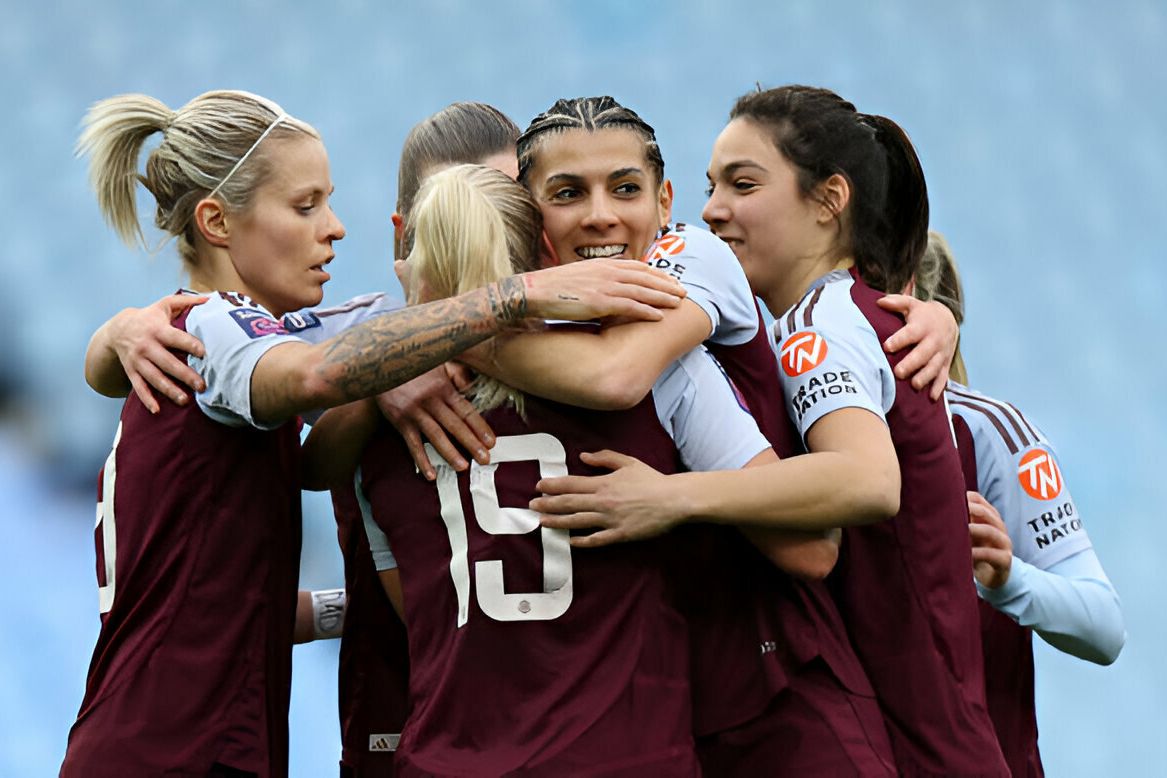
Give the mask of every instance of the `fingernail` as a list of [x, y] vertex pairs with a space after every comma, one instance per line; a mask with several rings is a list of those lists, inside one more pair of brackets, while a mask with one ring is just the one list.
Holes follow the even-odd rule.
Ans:
[[495, 443], [495, 439], [493, 435], [487, 433], [484, 437], [484, 443], [488, 446], [493, 446]]
[[475, 457], [479, 462], [484, 464], [488, 461], [488, 457], [487, 453], [485, 449], [480, 448], [475, 451]]

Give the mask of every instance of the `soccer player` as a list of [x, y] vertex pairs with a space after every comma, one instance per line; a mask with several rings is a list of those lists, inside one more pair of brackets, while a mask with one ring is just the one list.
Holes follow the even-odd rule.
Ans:
[[[634, 263], [604, 267], [605, 281], [547, 270], [443, 302], [380, 316], [320, 345], [308, 345], [287, 332], [279, 320], [285, 313], [319, 303], [333, 244], [345, 231], [327, 203], [332, 187], [326, 152], [315, 130], [264, 98], [225, 90], [199, 96], [176, 112], [144, 94], [105, 99], [90, 110], [78, 148], [91, 156], [91, 177], [106, 218], [129, 244], [141, 239], [133, 187], [140, 178], [157, 203], [156, 225], [177, 240], [191, 289], [209, 293], [209, 301], [181, 313], [175, 324], [205, 342], [205, 356], [190, 359], [207, 387], [191, 404], [162, 407], [153, 415], [135, 397], [127, 401], [100, 484], [97, 540], [101, 630], [61, 774], [93, 776], [180, 772], [217, 775], [286, 774], [287, 708], [300, 536], [297, 412], [371, 395], [398, 384], [527, 315], [591, 318], [607, 314], [658, 315], [644, 303], [675, 304], [670, 285]], [[156, 132], [163, 135], [139, 177], [136, 160], [145, 140]]]
[[[567, 531], [539, 529], [536, 514], [525, 508], [541, 475], [589, 471], [577, 454], [592, 446], [618, 441], [663, 467], [741, 467], [770, 448], [708, 355], [696, 350], [685, 357], [656, 385], [652, 398], [618, 414], [586, 411], [525, 396], [496, 381], [480, 377], [470, 393], [498, 436], [490, 464], [457, 473], [433, 452], [436, 484], [419, 475], [402, 440], [392, 431], [378, 435], [363, 454], [360, 480], [379, 569], [398, 569], [411, 655], [411, 711], [397, 754], [398, 775], [605, 774], [699, 775], [692, 741], [684, 622], [668, 601], [663, 573], [665, 544], [656, 542], [582, 554], [572, 552]], [[411, 300], [423, 301], [458, 293], [537, 262], [541, 213], [523, 188], [499, 172], [481, 166], [459, 166], [428, 177], [408, 221]], [[388, 537], [388, 548], [378, 547], [379, 529]]]
[[[1035, 424], [1012, 405], [969, 389], [963, 360], [957, 351], [947, 391], [969, 497], [974, 570], [979, 596], [988, 709], [1009, 768], [1015, 777], [1043, 775], [1034, 702], [1033, 631], [1060, 651], [1105, 666], [1116, 660], [1126, 639], [1120, 602], [1095, 553], [1050, 442]], [[932, 231], [913, 289], [919, 299], [936, 300], [948, 306], [959, 323], [964, 319], [963, 293], [956, 264], [944, 236]]]
[[[668, 223], [672, 196], [653, 131], [638, 115], [608, 97], [562, 100], [535, 119], [519, 141], [520, 179], [528, 185], [543, 210], [547, 234], [559, 261], [573, 261], [594, 256], [633, 255], [663, 226], [666, 232], [648, 251], [649, 262], [679, 277], [690, 295], [657, 326], [631, 325], [606, 329], [598, 336], [575, 333], [505, 336], [468, 354], [472, 365], [531, 392], [589, 407], [622, 407], [639, 401], [668, 361], [704, 339], [725, 367], [777, 451], [785, 456], [796, 452], [783, 405], [774, 359], [747, 279], [728, 246], [703, 229]], [[712, 774], [828, 772], [893, 773], [891, 750], [874, 694], [851, 648], [834, 605], [821, 585], [784, 575], [770, 561], [793, 573], [822, 577], [835, 561], [808, 558], [802, 544], [809, 536], [751, 527], [746, 530], [756, 549], [734, 528], [691, 528], [692, 567], [704, 571], [698, 580], [686, 569], [682, 606], [691, 623], [695, 724], [703, 766]]]
[[785, 86], [740, 97], [715, 144], [709, 168], [710, 197], [703, 214], [712, 231], [731, 245], [753, 288], [773, 313], [786, 406], [810, 454], [749, 470], [662, 476], [627, 458], [605, 455], [603, 462], [620, 466], [613, 474], [594, 479], [545, 479], [540, 488], [552, 495], [533, 502], [532, 508], [565, 515], [545, 520], [545, 526], [606, 529], [579, 544], [635, 537], [679, 521], [765, 522], [804, 529], [844, 525], [843, 549], [830, 582], [850, 637], [879, 698], [900, 773], [1007, 775], [985, 707], [975, 594], [965, 572], [970, 561], [963, 480], [945, 409], [914, 390], [893, 370], [900, 357], [886, 355], [880, 345], [902, 322], [876, 304], [883, 290], [901, 290], [918, 263], [925, 244], [928, 208], [925, 183], [916, 155], [903, 131], [888, 118], [863, 114], [829, 90]]

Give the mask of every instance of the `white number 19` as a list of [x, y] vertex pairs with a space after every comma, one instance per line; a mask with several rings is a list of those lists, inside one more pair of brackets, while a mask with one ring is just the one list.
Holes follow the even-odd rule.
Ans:
[[[491, 453], [491, 465], [481, 465], [472, 461], [469, 476], [474, 515], [479, 526], [490, 535], [518, 535], [540, 530], [543, 554], [543, 592], [507, 593], [504, 589], [502, 560], [482, 560], [474, 562], [478, 604], [487, 616], [500, 621], [551, 620], [564, 614], [572, 602], [572, 566], [568, 531], [540, 527], [537, 514], [528, 508], [500, 507], [495, 484], [495, 472], [499, 463], [537, 460], [542, 478], [567, 475], [565, 448], [560, 441], [545, 432], [525, 435], [499, 437]], [[452, 553], [450, 569], [458, 601], [457, 626], [463, 626], [468, 618], [470, 584], [466, 519], [458, 491], [457, 474], [428, 443], [425, 449], [436, 470], [442, 518], [448, 532]]]

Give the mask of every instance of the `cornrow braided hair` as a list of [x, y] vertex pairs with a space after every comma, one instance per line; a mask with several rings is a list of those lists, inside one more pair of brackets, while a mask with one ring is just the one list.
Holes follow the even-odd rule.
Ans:
[[528, 176], [535, 163], [536, 155], [541, 140], [552, 134], [574, 129], [580, 129], [592, 132], [603, 129], [620, 128], [631, 130], [644, 140], [646, 157], [658, 184], [664, 181], [664, 162], [653, 128], [634, 111], [622, 105], [610, 96], [593, 96], [557, 100], [549, 109], [535, 117], [527, 128], [519, 137], [516, 145], [519, 169], [519, 182], [528, 185]]

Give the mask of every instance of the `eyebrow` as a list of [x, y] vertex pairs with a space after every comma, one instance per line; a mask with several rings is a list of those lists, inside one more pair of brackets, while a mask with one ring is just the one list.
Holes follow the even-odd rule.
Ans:
[[[732, 174], [743, 168], [756, 168], [765, 172], [765, 167], [759, 163], [749, 160], [742, 160], [729, 163], [722, 168], [721, 173], [722, 176], [727, 176]], [[713, 178], [707, 170], [706, 176], [710, 181]]]
[[[543, 185], [548, 186], [552, 186], [560, 184], [570, 184], [577, 185], [585, 181], [585, 177], [579, 174], [571, 173], [558, 173], [547, 178]], [[611, 181], [633, 175], [645, 175], [644, 170], [638, 167], [633, 166], [619, 169], [612, 172], [607, 176], [607, 180]]]

